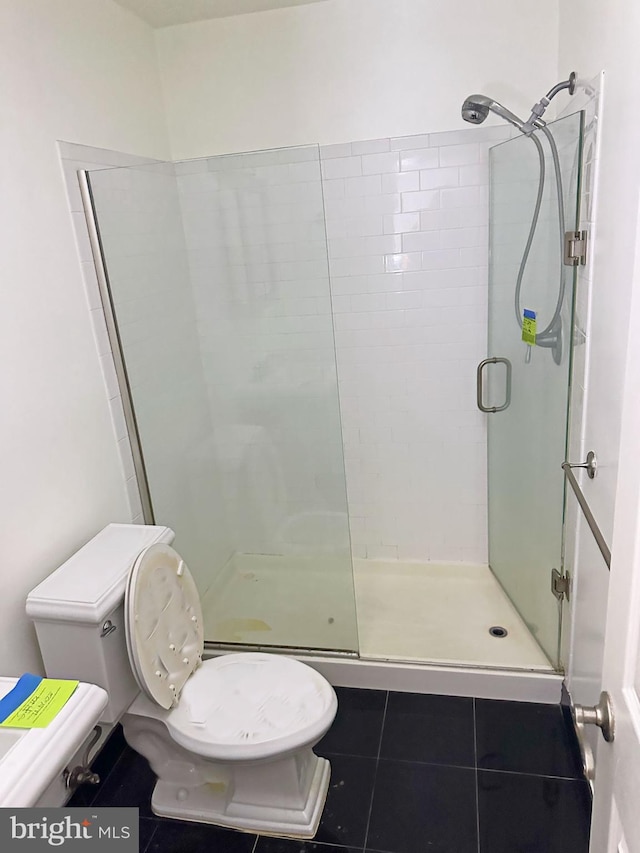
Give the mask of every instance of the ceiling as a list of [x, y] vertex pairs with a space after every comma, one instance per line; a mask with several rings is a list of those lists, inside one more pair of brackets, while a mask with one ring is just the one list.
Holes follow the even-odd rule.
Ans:
[[210, 19], [301, 5], [324, 1], [322, 0], [114, 0], [121, 6], [129, 10], [155, 28], [159, 28]]

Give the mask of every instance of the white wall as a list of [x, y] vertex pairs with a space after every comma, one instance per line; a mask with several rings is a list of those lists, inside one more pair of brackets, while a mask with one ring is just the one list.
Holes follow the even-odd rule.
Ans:
[[84, 291], [57, 145], [58, 138], [162, 157], [168, 155], [152, 34], [148, 27], [108, 0], [92, 0], [89, 15], [85, 0], [65, 0], [63, 4], [40, 0], [4, 0], [0, 7], [2, 102], [3, 119], [0, 130], [2, 201], [0, 209], [2, 300], [2, 381], [3, 415], [0, 424], [2, 455], [2, 493], [0, 499], [3, 558], [0, 618], [3, 628], [0, 673], [16, 676], [26, 669], [39, 670], [41, 665], [34, 633], [24, 614], [24, 599], [29, 590], [107, 522], [128, 519], [126, 495]]
[[462, 99], [473, 92], [486, 92], [523, 114], [556, 81], [558, 0], [542, 0], [535, 4], [514, 3], [509, 0], [452, 0], [446, 3], [430, 3], [420, 0], [326, 0], [328, 2], [167, 28], [156, 33], [173, 156], [181, 158], [318, 142], [331, 143], [450, 130], [465, 127], [459, 115]]
[[[640, 159], [637, 154], [637, 141], [640, 136], [640, 113], [634, 108], [638, 94], [637, 34], [640, 24], [640, 7], [632, 0], [610, 0], [605, 5], [598, 0], [585, 0], [578, 16], [574, 4], [560, 0], [560, 69], [575, 68], [584, 79], [593, 78], [601, 69], [605, 70], [605, 92], [601, 126], [598, 191], [596, 201], [597, 239], [591, 255], [592, 271], [591, 321], [586, 383], [587, 394], [583, 450], [596, 450], [600, 462], [596, 480], [585, 482], [585, 491], [595, 516], [612, 548], [615, 569], [615, 537], [613, 529], [613, 511], [618, 468], [619, 440], [626, 350], [640, 179]], [[608, 577], [603, 563], [593, 552], [588, 531], [583, 524], [577, 568], [576, 615], [572, 656], [569, 662], [569, 681], [575, 701], [591, 704], [597, 699], [600, 688], [604, 619], [603, 599], [606, 595]]]

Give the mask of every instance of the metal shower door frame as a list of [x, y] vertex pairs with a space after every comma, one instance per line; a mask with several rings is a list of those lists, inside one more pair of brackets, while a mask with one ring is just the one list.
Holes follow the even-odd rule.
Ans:
[[78, 178], [92, 254], [95, 266], [102, 306], [114, 365], [123, 406], [125, 420], [132, 454], [135, 474], [140, 495], [144, 524], [155, 524], [152, 501], [138, 426], [132, 400], [131, 388], [126, 368], [104, 253], [90, 180], [90, 172], [86, 170], [78, 170]]

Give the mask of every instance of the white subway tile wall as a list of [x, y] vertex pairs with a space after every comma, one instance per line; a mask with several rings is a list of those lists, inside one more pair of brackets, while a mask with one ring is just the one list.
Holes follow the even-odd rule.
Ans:
[[[214, 423], [223, 412], [222, 427], [214, 431], [215, 455], [229, 457], [261, 444], [261, 432], [248, 429], [232, 438], [223, 423], [239, 424], [238, 401], [232, 403], [232, 386], [284, 380], [303, 393], [303, 376], [326, 381], [333, 314], [352, 550], [355, 556], [376, 559], [487, 562], [485, 421], [475, 406], [475, 367], [486, 354], [487, 316], [487, 225], [488, 147], [511, 136], [509, 128], [497, 127], [320, 146], [320, 175], [317, 148], [310, 147], [177, 163], [176, 168], [209, 408]], [[96, 343], [103, 362], [134, 520], [140, 520], [140, 501], [131, 472], [131, 459], [91, 261], [79, 217], [78, 238], [90, 309], [95, 316]], [[288, 468], [271, 487], [272, 502], [282, 499], [283, 477], [289, 518], [309, 511], [310, 482], [316, 507], [329, 515], [339, 504], [335, 459], [322, 479], [298, 453], [300, 489]], [[225, 380], [209, 368], [224, 357], [225, 342], [240, 326], [252, 343], [243, 362], [228, 361]], [[230, 531], [240, 551], [259, 541], [258, 522], [274, 527], [273, 506], [253, 526]], [[319, 410], [309, 422], [294, 424], [280, 437], [282, 446], [295, 444], [295, 431], [301, 427], [326, 441], [330, 428], [320, 425]], [[81, 211], [74, 180], [80, 160], [72, 145], [65, 152], [71, 210]], [[320, 176], [324, 203], [324, 219], [316, 204]], [[331, 292], [327, 290], [325, 231], [328, 244]], [[88, 160], [118, 166], [102, 153]], [[138, 234], [129, 254], [142, 251]], [[262, 468], [254, 476], [266, 488]], [[229, 499], [243, 502], [241, 491]]]
[[511, 137], [510, 129], [499, 127], [321, 147], [322, 166], [352, 548], [355, 557], [382, 559], [487, 562], [486, 451], [485, 417], [478, 412], [475, 401], [475, 370], [487, 347], [488, 147]]
[[[199, 161], [200, 174], [193, 172], [193, 164], [177, 164], [178, 183], [198, 320], [198, 332], [216, 444], [223, 466], [220, 487], [229, 508], [229, 521], [236, 550], [240, 553], [322, 555], [333, 582], [350, 576], [349, 533], [319, 155], [317, 145], [302, 149], [286, 149]], [[400, 247], [400, 237], [367, 236], [365, 227], [355, 236], [336, 238], [336, 253], [346, 269], [368, 257], [382, 257]], [[368, 192], [381, 193], [380, 176], [364, 177], [344, 165], [332, 180], [337, 199], [359, 206]], [[375, 142], [364, 149], [377, 151]], [[333, 155], [346, 149], [333, 147]]]

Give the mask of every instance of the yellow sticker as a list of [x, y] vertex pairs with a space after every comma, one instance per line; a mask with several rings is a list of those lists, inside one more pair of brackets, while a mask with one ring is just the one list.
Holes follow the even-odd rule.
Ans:
[[528, 309], [525, 309], [523, 313], [522, 330], [522, 340], [530, 346], [534, 346], [536, 343], [536, 312]]
[[10, 714], [0, 725], [4, 727], [29, 728], [44, 728], [52, 721], [69, 699], [78, 685], [79, 681], [52, 679], [45, 678], [15, 711]]

